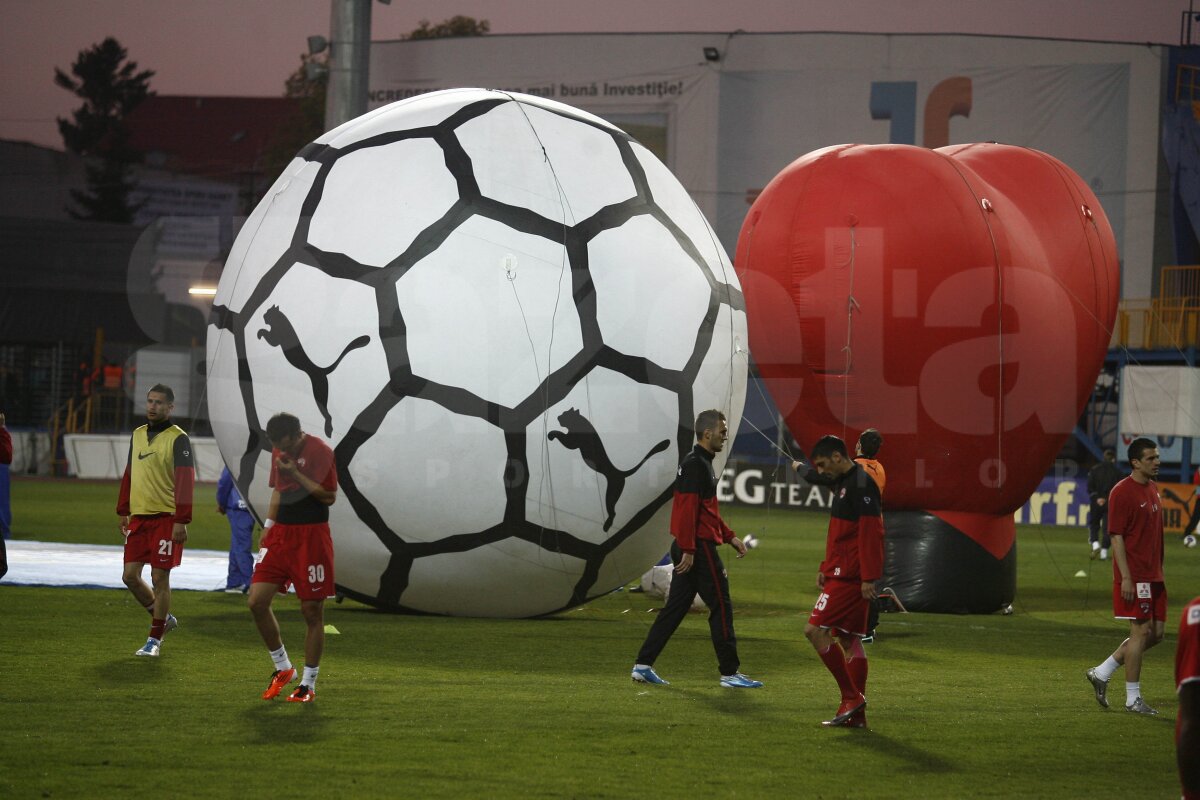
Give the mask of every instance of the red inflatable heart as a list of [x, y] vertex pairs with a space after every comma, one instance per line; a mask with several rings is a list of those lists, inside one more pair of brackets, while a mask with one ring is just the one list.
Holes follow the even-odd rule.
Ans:
[[[1077, 174], [1053, 157], [1035, 150], [994, 144], [968, 144], [932, 150], [902, 145], [844, 145], [812, 152], [787, 167], [763, 190], [746, 218], [738, 242], [736, 265], [746, 297], [751, 349], [761, 374], [796, 438], [806, 447], [827, 432], [843, 436], [851, 445], [863, 428], [876, 427], [885, 434], [886, 507], [928, 510], [956, 524], [1000, 559], [1011, 545], [1011, 514], [1029, 498], [1076, 423], [1103, 361], [1112, 330], [1119, 290], [1118, 258], [1112, 230], [1094, 194]], [[964, 518], [1008, 515], [1007, 535], [984, 523], [976, 535]]]

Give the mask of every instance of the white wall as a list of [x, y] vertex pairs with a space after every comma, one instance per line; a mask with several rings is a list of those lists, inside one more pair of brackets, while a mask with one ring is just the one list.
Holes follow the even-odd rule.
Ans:
[[[1148, 297], [1151, 293], [1162, 66], [1168, 49], [1158, 46], [991, 36], [810, 33], [770, 34], [594, 34], [504, 35], [372, 43], [369, 106], [373, 108], [425, 91], [466, 86], [526, 91], [571, 104], [602, 116], [656, 112], [668, 118], [668, 164], [732, 251], [746, 210], [746, 191], [761, 187], [792, 160], [814, 149], [835, 144], [889, 142], [890, 122], [870, 116], [871, 86], [881, 82], [916, 83], [915, 144], [923, 144], [923, 111], [930, 92], [944, 78], [963, 76], [972, 80], [973, 103], [970, 115], [950, 120], [950, 144], [993, 140], [1045, 150], [1070, 165], [1093, 186], [1110, 217], [1121, 248], [1124, 297]], [[705, 61], [703, 47], [718, 48], [720, 61]]]

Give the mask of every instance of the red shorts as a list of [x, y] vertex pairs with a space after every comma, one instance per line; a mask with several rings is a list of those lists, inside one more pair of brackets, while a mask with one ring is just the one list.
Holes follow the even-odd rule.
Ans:
[[1134, 582], [1134, 601], [1126, 604], [1121, 594], [1120, 581], [1115, 581], [1113, 585], [1113, 603], [1114, 617], [1118, 619], [1139, 620], [1152, 619], [1165, 622], [1167, 611], [1167, 594], [1164, 582]]
[[152, 568], [169, 570], [180, 565], [185, 544], [172, 541], [174, 518], [170, 513], [156, 516], [131, 516], [129, 524], [129, 533], [124, 545], [124, 563], [133, 563], [150, 564]]
[[328, 523], [306, 524], [288, 524], [276, 523], [262, 538], [259, 562], [253, 572], [252, 583], [279, 584], [281, 592], [286, 592], [289, 584], [294, 586], [300, 600], [313, 600], [329, 598], [335, 596], [334, 553]]
[[827, 577], [824, 582], [823, 591], [818, 598], [809, 619], [809, 623], [817, 627], [833, 629], [854, 635], [866, 636], [869, 611], [869, 603], [862, 595], [862, 582], [857, 580], [841, 580]]

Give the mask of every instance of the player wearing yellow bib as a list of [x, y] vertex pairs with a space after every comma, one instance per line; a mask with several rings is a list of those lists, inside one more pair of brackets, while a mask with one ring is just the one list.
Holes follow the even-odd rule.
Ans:
[[[133, 431], [126, 470], [123, 476], [116, 510], [125, 540], [123, 581], [137, 600], [151, 614], [152, 622], [147, 641], [134, 655], [157, 658], [163, 636], [179, 624], [170, 611], [170, 570], [180, 564], [191, 516], [194, 479], [194, 460], [187, 434], [170, 420], [174, 397], [172, 389], [164, 384], [157, 384], [148, 391], [146, 409], [147, 423]], [[153, 589], [142, 580], [142, 570], [149, 562]]]

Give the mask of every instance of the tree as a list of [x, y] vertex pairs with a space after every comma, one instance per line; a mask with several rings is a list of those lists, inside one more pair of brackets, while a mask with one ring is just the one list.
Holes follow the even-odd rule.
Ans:
[[268, 144], [264, 158], [264, 170], [271, 180], [278, 176], [298, 152], [324, 132], [324, 120], [328, 73], [326, 69], [327, 59], [323, 56], [301, 54], [301, 63], [285, 82], [285, 97], [298, 101], [295, 110], [289, 117], [288, 121], [273, 133]]
[[[265, 158], [265, 169], [270, 176], [278, 176], [300, 149], [324, 133], [324, 115], [328, 74], [326, 56], [302, 54], [301, 63], [285, 82], [285, 97], [299, 100], [298, 108], [292, 119], [273, 136]], [[435, 24], [423, 19], [419, 27], [401, 38], [406, 39], [425, 39], [484, 35], [490, 31], [489, 20], [477, 20], [471, 17], [457, 15]]]
[[67, 210], [77, 219], [125, 223], [131, 222], [136, 208], [130, 206], [129, 195], [135, 186], [130, 175], [130, 164], [137, 160], [138, 154], [131, 148], [127, 117], [150, 94], [149, 81], [155, 73], [149, 70], [138, 71], [138, 63], [127, 60], [127, 51], [111, 36], [100, 43], [80, 52], [71, 67], [71, 76], [55, 67], [54, 84], [73, 93], [83, 101], [70, 120], [58, 118], [57, 122], [66, 148], [72, 152], [92, 158], [86, 167], [87, 191], [72, 190], [71, 197], [84, 211]]
[[303, 133], [296, 151], [323, 133], [324, 113], [328, 80], [328, 59], [324, 56], [301, 54], [301, 65], [285, 80], [285, 97], [299, 100], [299, 111], [296, 123]]
[[428, 20], [421, 20], [419, 27], [401, 38], [406, 39], [428, 39], [486, 35], [490, 30], [490, 24], [487, 19], [477, 20], [472, 17], [461, 15], [456, 15], [441, 22], [431, 25]]

